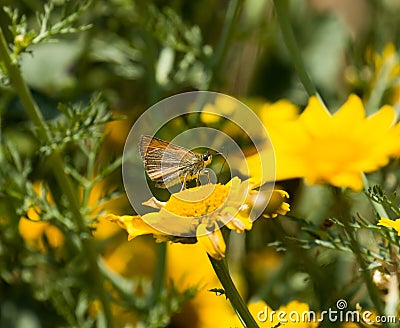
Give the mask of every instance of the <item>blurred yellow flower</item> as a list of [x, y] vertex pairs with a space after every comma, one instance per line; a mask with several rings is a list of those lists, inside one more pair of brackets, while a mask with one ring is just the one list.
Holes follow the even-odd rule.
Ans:
[[[223, 296], [218, 296], [214, 293], [208, 290], [222, 287], [211, 265], [203, 247], [199, 244], [184, 245], [175, 243], [167, 245], [167, 280], [173, 281], [174, 285], [182, 291], [193, 286], [198, 286], [198, 290], [195, 297], [185, 304], [179, 313], [175, 314], [172, 320], [171, 326], [176, 327], [208, 328], [209, 327], [218, 328], [235, 327], [228, 324], [233, 320], [234, 312], [229, 301]], [[235, 282], [240, 292], [243, 291], [243, 286], [239, 285]]]
[[259, 114], [258, 114], [262, 121], [265, 126], [268, 127], [268, 133], [270, 129], [277, 128], [279, 129], [280, 125], [286, 122], [289, 122], [297, 119], [300, 111], [299, 107], [284, 98], [273, 103], [266, 103], [261, 106], [260, 105], [258, 110]]
[[105, 140], [105, 147], [103, 147], [104, 151], [109, 155], [113, 153], [117, 154], [123, 150], [123, 145], [124, 145], [128, 135], [133, 122], [133, 118], [125, 115], [134, 112], [134, 108], [130, 111], [126, 112], [122, 112], [118, 110], [113, 110], [113, 116], [116, 120], [109, 122], [105, 125], [104, 134], [107, 138]]
[[386, 227], [395, 229], [398, 233], [398, 236], [400, 236], [400, 219], [393, 220], [386, 218], [381, 218], [378, 223], [377, 225], [383, 226]]
[[[112, 198], [105, 200], [105, 198], [110, 192], [110, 186], [103, 180], [91, 187], [87, 202], [89, 208], [88, 219], [93, 221], [91, 225], [93, 236], [99, 240], [104, 240], [116, 234], [121, 229], [117, 226], [104, 218], [107, 213], [113, 213], [120, 212], [122, 208], [128, 207], [129, 202], [125, 194], [122, 194]], [[83, 191], [81, 197], [83, 199]]]
[[264, 212], [263, 216], [267, 218], [275, 218], [279, 215], [286, 215], [286, 213], [290, 211], [290, 205], [283, 201], [289, 198], [289, 194], [285, 191], [283, 190], [275, 189], [272, 193], [271, 198]]
[[257, 284], [261, 285], [267, 281], [276, 274], [281, 267], [283, 261], [283, 257], [281, 253], [268, 247], [259, 251], [252, 251], [248, 253], [245, 259], [245, 266], [247, 271], [250, 275], [252, 281], [257, 285]]
[[201, 111], [200, 117], [201, 121], [208, 124], [219, 123], [223, 118], [218, 115], [223, 115], [228, 116], [234, 111], [237, 106], [237, 101], [232, 98], [224, 96], [217, 96], [214, 104], [207, 103], [204, 107], [202, 113]]
[[[361, 99], [355, 95], [351, 95], [348, 99], [335, 114], [330, 114], [316, 97], [311, 97], [305, 111], [293, 119], [294, 110], [286, 105], [281, 108], [288, 113], [282, 116], [286, 119], [279, 118], [280, 126], [273, 122], [265, 123], [273, 144], [277, 163], [277, 180], [281, 180], [293, 178], [304, 178], [308, 183], [313, 184], [327, 183], [339, 187], [347, 187], [359, 191], [363, 188], [362, 172], [368, 173], [374, 171], [388, 163], [390, 156], [394, 156], [399, 150], [399, 143], [400, 129], [399, 124], [394, 125], [396, 116], [395, 110], [389, 106], [384, 106], [371, 116], [367, 117]], [[253, 155], [248, 158], [248, 166], [257, 168], [258, 155]], [[257, 176], [261, 174], [250, 171], [252, 175]]]
[[[64, 243], [65, 237], [59, 228], [47, 221], [42, 221], [40, 215], [41, 211], [37, 206], [31, 205], [31, 207], [27, 210], [26, 217], [21, 217], [18, 226], [20, 235], [24, 240], [26, 244], [44, 253], [48, 250], [46, 246], [45, 239], [49, 246], [55, 249], [60, 248]], [[35, 181], [32, 186], [37, 195], [44, 197], [43, 190], [46, 190], [45, 194], [48, 202], [53, 203], [51, 195], [47, 187], [43, 188], [43, 181]]]
[[384, 101], [392, 105], [396, 105], [400, 99], [400, 58], [395, 45], [391, 42], [386, 44], [382, 50], [378, 52], [375, 47], [371, 47], [367, 48], [366, 56], [366, 66], [361, 69], [355, 66], [350, 66], [346, 68], [345, 75], [349, 83], [356, 89], [363, 89], [367, 87], [366, 93], [368, 100], [379, 101], [379, 97], [383, 96]]
[[[141, 216], [119, 216], [111, 214], [107, 215], [107, 219], [117, 223], [128, 232], [128, 241], [142, 234], [153, 234], [157, 241], [163, 241], [167, 240], [189, 244], [199, 242], [212, 257], [221, 260], [225, 255], [226, 246], [219, 227], [225, 225], [230, 229], [239, 233], [252, 229], [252, 220], [249, 216], [252, 208], [258, 205], [260, 194], [252, 189], [258, 186], [250, 180], [242, 182], [239, 178], [235, 177], [225, 185], [219, 184], [209, 184], [189, 189], [173, 194], [167, 202], [161, 202], [153, 197], [143, 204], [160, 210]], [[278, 192], [280, 200], [274, 203], [267, 215], [273, 217], [280, 213], [285, 213], [289, 208], [288, 204], [283, 202], [284, 197], [288, 196], [285, 191]]]
[[377, 53], [373, 53], [372, 57], [372, 61], [374, 65], [374, 70], [375, 74], [374, 79], [377, 79], [382, 70], [386, 70], [390, 80], [394, 79], [400, 75], [400, 63], [399, 58], [397, 54], [395, 45], [393, 43], [389, 43], [385, 45], [382, 54]]
[[240, 138], [245, 135], [242, 129], [232, 119], [234, 114], [239, 112], [244, 109], [241, 108], [238, 101], [233, 98], [226, 96], [222, 96], [218, 95], [215, 99], [214, 103], [208, 103], [204, 106], [202, 111], [200, 115], [200, 120], [208, 126], [212, 126], [217, 127], [220, 131], [225, 133], [234, 138]]
[[38, 221], [30, 217], [34, 216], [35, 217], [39, 215], [38, 213], [33, 214], [34, 209], [28, 213], [27, 217], [21, 217], [19, 224], [19, 231], [26, 244], [44, 253], [48, 252], [44, 240], [47, 240], [49, 246], [56, 249], [61, 247], [64, 243], [65, 238], [61, 231], [55, 226], [45, 221]]
[[[65, 237], [59, 228], [47, 221], [43, 221], [41, 217], [41, 210], [37, 205], [33, 205], [27, 209], [26, 216], [21, 217], [19, 223], [19, 231], [22, 237], [27, 244], [43, 252], [47, 251], [43, 240], [47, 240], [50, 247], [59, 248], [64, 244]], [[111, 224], [108, 220], [104, 220], [103, 210], [114, 211], [124, 202], [128, 202], [122, 197], [116, 197], [99, 204], [99, 200], [103, 198], [107, 190], [104, 181], [96, 184], [90, 191], [87, 204], [89, 208], [89, 212], [87, 218], [94, 221], [92, 225], [94, 236], [99, 239], [104, 239], [116, 233], [118, 229], [115, 224]], [[39, 197], [46, 197], [47, 204], [55, 204], [49, 189], [42, 181], [33, 182], [33, 189]], [[81, 188], [79, 191], [81, 200], [83, 197], [83, 191]]]
[[400, 88], [399, 81], [397, 80], [400, 76], [400, 60], [395, 47], [394, 43], [389, 43], [383, 48], [382, 54], [376, 53], [372, 54], [372, 61], [374, 65], [373, 71], [373, 75], [371, 83], [373, 88], [378, 83], [383, 83], [379, 80], [383, 77], [386, 79], [385, 83], [386, 83], [385, 87], [389, 89], [389, 102], [394, 105], [400, 100]]

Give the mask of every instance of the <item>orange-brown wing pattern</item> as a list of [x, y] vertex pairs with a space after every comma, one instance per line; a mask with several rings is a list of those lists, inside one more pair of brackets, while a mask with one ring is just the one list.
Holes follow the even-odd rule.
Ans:
[[185, 148], [170, 143], [148, 135], [141, 136], [139, 147], [140, 153], [144, 162], [146, 172], [152, 180], [157, 182], [156, 186], [165, 188], [166, 187], [174, 185], [185, 179], [185, 176], [191, 171], [191, 167], [198, 162], [198, 156], [193, 152]]

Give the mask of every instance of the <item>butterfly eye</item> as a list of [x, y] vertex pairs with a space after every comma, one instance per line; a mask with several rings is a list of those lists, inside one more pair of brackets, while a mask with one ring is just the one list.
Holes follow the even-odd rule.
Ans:
[[207, 161], [209, 159], [210, 155], [209, 153], [205, 153], [204, 155], [203, 153], [203, 161]]

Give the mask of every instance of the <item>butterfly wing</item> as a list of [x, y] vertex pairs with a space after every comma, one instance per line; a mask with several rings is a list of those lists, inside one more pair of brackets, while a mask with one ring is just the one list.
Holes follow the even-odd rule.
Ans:
[[185, 176], [186, 172], [190, 169], [197, 160], [196, 154], [186, 148], [178, 146], [148, 135], [141, 136], [139, 147], [140, 153], [144, 162], [145, 169], [147, 173], [152, 180], [157, 182], [155, 186], [163, 188], [174, 185], [181, 181]]

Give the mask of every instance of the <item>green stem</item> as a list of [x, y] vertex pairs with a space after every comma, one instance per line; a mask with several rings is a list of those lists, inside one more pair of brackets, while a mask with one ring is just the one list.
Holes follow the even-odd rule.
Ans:
[[[228, 6], [221, 34], [216, 47], [215, 53], [209, 61], [207, 66], [207, 70], [209, 74], [209, 78], [201, 88], [203, 91], [207, 91], [214, 87], [218, 79], [222, 64], [228, 49], [235, 25], [236, 19], [238, 16], [239, 10], [243, 0], [231, 0]], [[200, 117], [201, 115], [201, 110], [205, 104], [205, 99], [208, 99], [208, 94], [200, 93], [196, 99], [195, 110], [198, 111], [195, 115], [190, 116], [188, 123], [189, 127], [194, 127], [201, 123]]]
[[96, 151], [90, 151], [86, 154], [87, 158], [87, 172], [86, 177], [87, 181], [92, 181], [92, 182], [88, 184], [86, 182], [84, 185], [84, 190], [82, 200], [82, 206], [87, 206], [89, 201], [90, 194], [92, 189], [95, 184], [93, 181], [94, 177], [93, 178], [95, 167], [96, 155]]
[[235, 26], [236, 18], [238, 17], [238, 13], [243, 0], [231, 0], [228, 6], [220, 39], [219, 39], [214, 56], [213, 56], [209, 66], [209, 72], [211, 72], [211, 76], [207, 86], [206, 86], [204, 90], [208, 90], [213, 87], [219, 75], [223, 60], [225, 57], [233, 32]]
[[[50, 133], [48, 127], [43, 118], [38, 106], [33, 98], [31, 93], [27, 85], [22, 76], [17, 62], [12, 60], [10, 54], [2, 29], [0, 27], [0, 58], [5, 65], [12, 85], [19, 97], [25, 109], [35, 126], [38, 137], [45, 143], [50, 143], [51, 139]], [[83, 216], [80, 211], [80, 207], [76, 192], [70, 180], [65, 171], [63, 160], [59, 151], [55, 151], [49, 157], [50, 166], [54, 174], [61, 189], [64, 193], [69, 202], [69, 205], [77, 228], [82, 232], [87, 231]], [[97, 289], [98, 296], [102, 304], [108, 327], [114, 327], [113, 319], [106, 291], [103, 284], [103, 277], [100, 272], [97, 262], [97, 256], [94, 243], [92, 239], [83, 239], [82, 246], [89, 263], [90, 273], [93, 279], [94, 285]]]
[[384, 307], [381, 301], [381, 299], [375, 284], [372, 282], [371, 277], [369, 273], [370, 271], [360, 249], [358, 240], [354, 234], [354, 230], [349, 224], [348, 220], [346, 218], [343, 223], [344, 223], [344, 228], [346, 232], [350, 239], [350, 244], [354, 254], [355, 254], [358, 263], [360, 267], [362, 276], [367, 288], [369, 296], [377, 311], [379, 315], [384, 315]]
[[[343, 227], [349, 239], [351, 249], [356, 258], [359, 265], [361, 274], [367, 289], [370, 299], [379, 315], [381, 316], [385, 314], [385, 309], [377, 288], [373, 282], [371, 278], [370, 271], [367, 261], [365, 259], [358, 240], [353, 227], [351, 225], [351, 221], [347, 213], [348, 211], [343, 207], [347, 207], [346, 204], [345, 206], [341, 206], [342, 218]], [[368, 187], [368, 182], [364, 174], [363, 177], [366, 190]], [[387, 325], [383, 324], [382, 327], [387, 327]], [[385, 210], [382, 208], [383, 212]]]
[[309, 96], [319, 96], [317, 91], [306, 69], [303, 61], [297, 44], [295, 38], [290, 22], [289, 7], [289, 0], [274, 0], [275, 11], [277, 16], [278, 21], [280, 26], [284, 41], [287, 47], [292, 60], [299, 77]]
[[231, 278], [226, 264], [224, 260], [216, 260], [209, 255], [209, 259], [217, 276], [221, 283], [225, 291], [227, 297], [242, 323], [245, 327], [259, 327], [249, 311], [245, 303], [238, 292]]
[[28, 113], [37, 130], [38, 135], [41, 140], [50, 140], [50, 134], [41, 113], [28, 88], [28, 87], [23, 79], [18, 66], [18, 63], [12, 60], [7, 45], [2, 29], [0, 27], [0, 53], [1, 59], [4, 63], [7, 69], [9, 78], [11, 83], [18, 95], [21, 101], [23, 106]]

